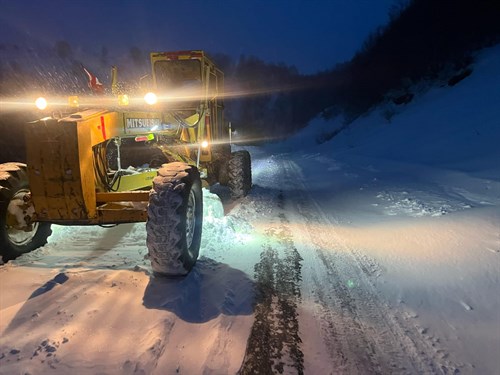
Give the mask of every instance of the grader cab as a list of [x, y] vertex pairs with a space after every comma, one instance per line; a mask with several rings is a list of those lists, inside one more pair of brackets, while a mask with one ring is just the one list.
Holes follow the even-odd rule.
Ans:
[[248, 151], [232, 151], [228, 141], [229, 131], [223, 117], [224, 75], [202, 51], [182, 51], [178, 52], [151, 53], [152, 77], [149, 93], [137, 98], [119, 88], [115, 69], [112, 80], [112, 97], [99, 97], [99, 105], [82, 105], [77, 97], [70, 97], [70, 103], [81, 107], [59, 118], [51, 116], [26, 124], [26, 136], [27, 164], [19, 163], [0, 164], [0, 251], [4, 259], [11, 259], [45, 244], [50, 233], [50, 224], [75, 225], [98, 225], [140, 222], [146, 222], [147, 244], [153, 272], [165, 275], [183, 275], [189, 272], [197, 260], [201, 239], [203, 204], [202, 188], [217, 183], [229, 186], [233, 199], [245, 196], [251, 188], [251, 163]]

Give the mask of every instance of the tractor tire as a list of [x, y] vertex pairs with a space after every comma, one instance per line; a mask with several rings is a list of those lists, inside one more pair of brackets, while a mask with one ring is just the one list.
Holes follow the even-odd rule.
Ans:
[[238, 199], [246, 196], [250, 190], [252, 185], [251, 157], [248, 151], [242, 150], [244, 151], [237, 151], [232, 153], [228, 165], [228, 170], [229, 180], [228, 184], [230, 189], [232, 199]]
[[229, 181], [228, 168], [228, 164], [231, 157], [231, 146], [227, 144], [220, 145], [212, 147], [212, 156], [215, 162], [214, 163], [216, 166], [215, 170], [216, 180], [221, 186], [228, 186]]
[[27, 174], [26, 165], [21, 163], [6, 163], [0, 165], [0, 255], [4, 261], [12, 260], [23, 254], [36, 249], [46, 244], [48, 238], [52, 232], [50, 223], [32, 221], [35, 212], [31, 197]]
[[229, 182], [229, 175], [228, 170], [229, 160], [223, 160], [225, 161], [221, 161], [218, 176], [218, 181], [220, 185], [224, 186], [228, 186]]
[[148, 219], [146, 223], [147, 240], [146, 240], [153, 272], [157, 275], [164, 276], [183, 276], [190, 272], [198, 258], [201, 240], [203, 213], [203, 206], [200, 174], [197, 168], [181, 162], [175, 162], [162, 165], [153, 181], [153, 187], [150, 192], [148, 210]]

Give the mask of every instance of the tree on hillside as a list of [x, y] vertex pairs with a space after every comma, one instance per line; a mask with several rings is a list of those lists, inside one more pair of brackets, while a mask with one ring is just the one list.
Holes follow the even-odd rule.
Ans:
[[55, 43], [55, 51], [59, 58], [63, 59], [67, 59], [71, 58], [73, 54], [71, 46], [68, 42], [64, 40], [60, 40]]
[[227, 117], [237, 126], [251, 138], [274, 137], [283, 137], [289, 134], [304, 122], [298, 120], [297, 114], [305, 107], [292, 104], [296, 98], [295, 87], [299, 87], [303, 79], [295, 67], [286, 65], [282, 63], [278, 64], [268, 63], [254, 56], [248, 56], [242, 55], [237, 62], [225, 55], [216, 55], [214, 59], [225, 73], [226, 89], [229, 96], [226, 100]]
[[392, 12], [390, 23], [383, 28], [375, 30], [367, 39], [360, 50], [351, 61], [332, 70], [324, 80], [329, 85], [324, 90], [331, 100], [329, 105], [341, 108], [348, 121], [355, 118], [383, 101], [389, 92], [405, 90], [409, 86], [423, 80], [436, 80], [446, 67], [450, 67], [459, 73], [472, 61], [471, 54], [478, 49], [498, 43], [500, 38], [500, 2], [491, 0], [411, 0], [406, 7], [400, 6]]

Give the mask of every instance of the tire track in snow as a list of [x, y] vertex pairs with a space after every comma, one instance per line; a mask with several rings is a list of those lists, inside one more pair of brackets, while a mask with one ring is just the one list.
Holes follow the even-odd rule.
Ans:
[[373, 277], [377, 272], [376, 265], [354, 249], [348, 248], [335, 233], [333, 225], [325, 216], [319, 206], [309, 194], [297, 166], [288, 161], [281, 161], [287, 184], [296, 187], [297, 196], [293, 197], [297, 214], [296, 220], [301, 221], [307, 233], [299, 233], [301, 237], [308, 236], [314, 255], [308, 255], [308, 261], [315, 263], [313, 274], [309, 276], [314, 284], [315, 297], [319, 306], [318, 317], [321, 322], [325, 343], [332, 361], [332, 373], [409, 374], [423, 373], [436, 374], [460, 373], [458, 368], [452, 363], [441, 358], [437, 355], [440, 351], [419, 334], [417, 327], [408, 324], [403, 317], [384, 303], [377, 293]]
[[295, 373], [304, 374], [304, 356], [300, 348], [301, 340], [299, 333], [299, 327], [297, 307], [301, 299], [300, 285], [301, 279], [302, 259], [294, 244], [288, 220], [284, 211], [284, 194], [280, 191], [277, 197], [278, 223], [266, 230], [266, 243], [260, 257], [260, 262], [255, 265], [255, 276], [257, 287], [255, 313], [255, 321], [248, 342], [245, 357], [239, 373], [243, 375], [250, 374]]

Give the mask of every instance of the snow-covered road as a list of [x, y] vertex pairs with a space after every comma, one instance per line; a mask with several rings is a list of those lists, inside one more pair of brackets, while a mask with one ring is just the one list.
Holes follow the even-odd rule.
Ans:
[[326, 215], [321, 206], [325, 196], [313, 197], [314, 192], [298, 165], [289, 154], [262, 158], [263, 166], [257, 164], [258, 182], [265, 186], [254, 192], [254, 203], [268, 210], [268, 220], [259, 223], [257, 229], [266, 240], [261, 247], [261, 258], [255, 269], [258, 296], [253, 325], [242, 373], [270, 373], [274, 372], [322, 374], [336, 373], [355, 374], [422, 373], [454, 373], [459, 367], [448, 359], [447, 351], [431, 340], [425, 334], [404, 310], [389, 306], [377, 289], [377, 283], [382, 271], [376, 263], [356, 248], [349, 246], [336, 229], [339, 223]]
[[[498, 285], [499, 227], [498, 202], [500, 187], [494, 181], [482, 180], [489, 188], [484, 207], [472, 210], [474, 191], [462, 183], [462, 200], [447, 191], [443, 183], [417, 182], [424, 171], [409, 180], [361, 162], [350, 164], [316, 155], [275, 153], [255, 148], [253, 154], [254, 187], [249, 196], [237, 202], [226, 201], [227, 191], [217, 188], [225, 203], [226, 216], [214, 196], [205, 191], [206, 207], [201, 257], [191, 274], [183, 279], [159, 279], [152, 277], [146, 250], [144, 224], [119, 225], [113, 228], [56, 226], [47, 246], [0, 267], [0, 373], [107, 374], [236, 374], [268, 373], [347, 374], [496, 373], [494, 354], [499, 343], [497, 333], [485, 330], [485, 326], [498, 323], [499, 300], [494, 298]], [[470, 255], [468, 237], [480, 229], [480, 252]], [[322, 176], [335, 183], [330, 186], [322, 184]], [[484, 293], [474, 295], [480, 287]]]

